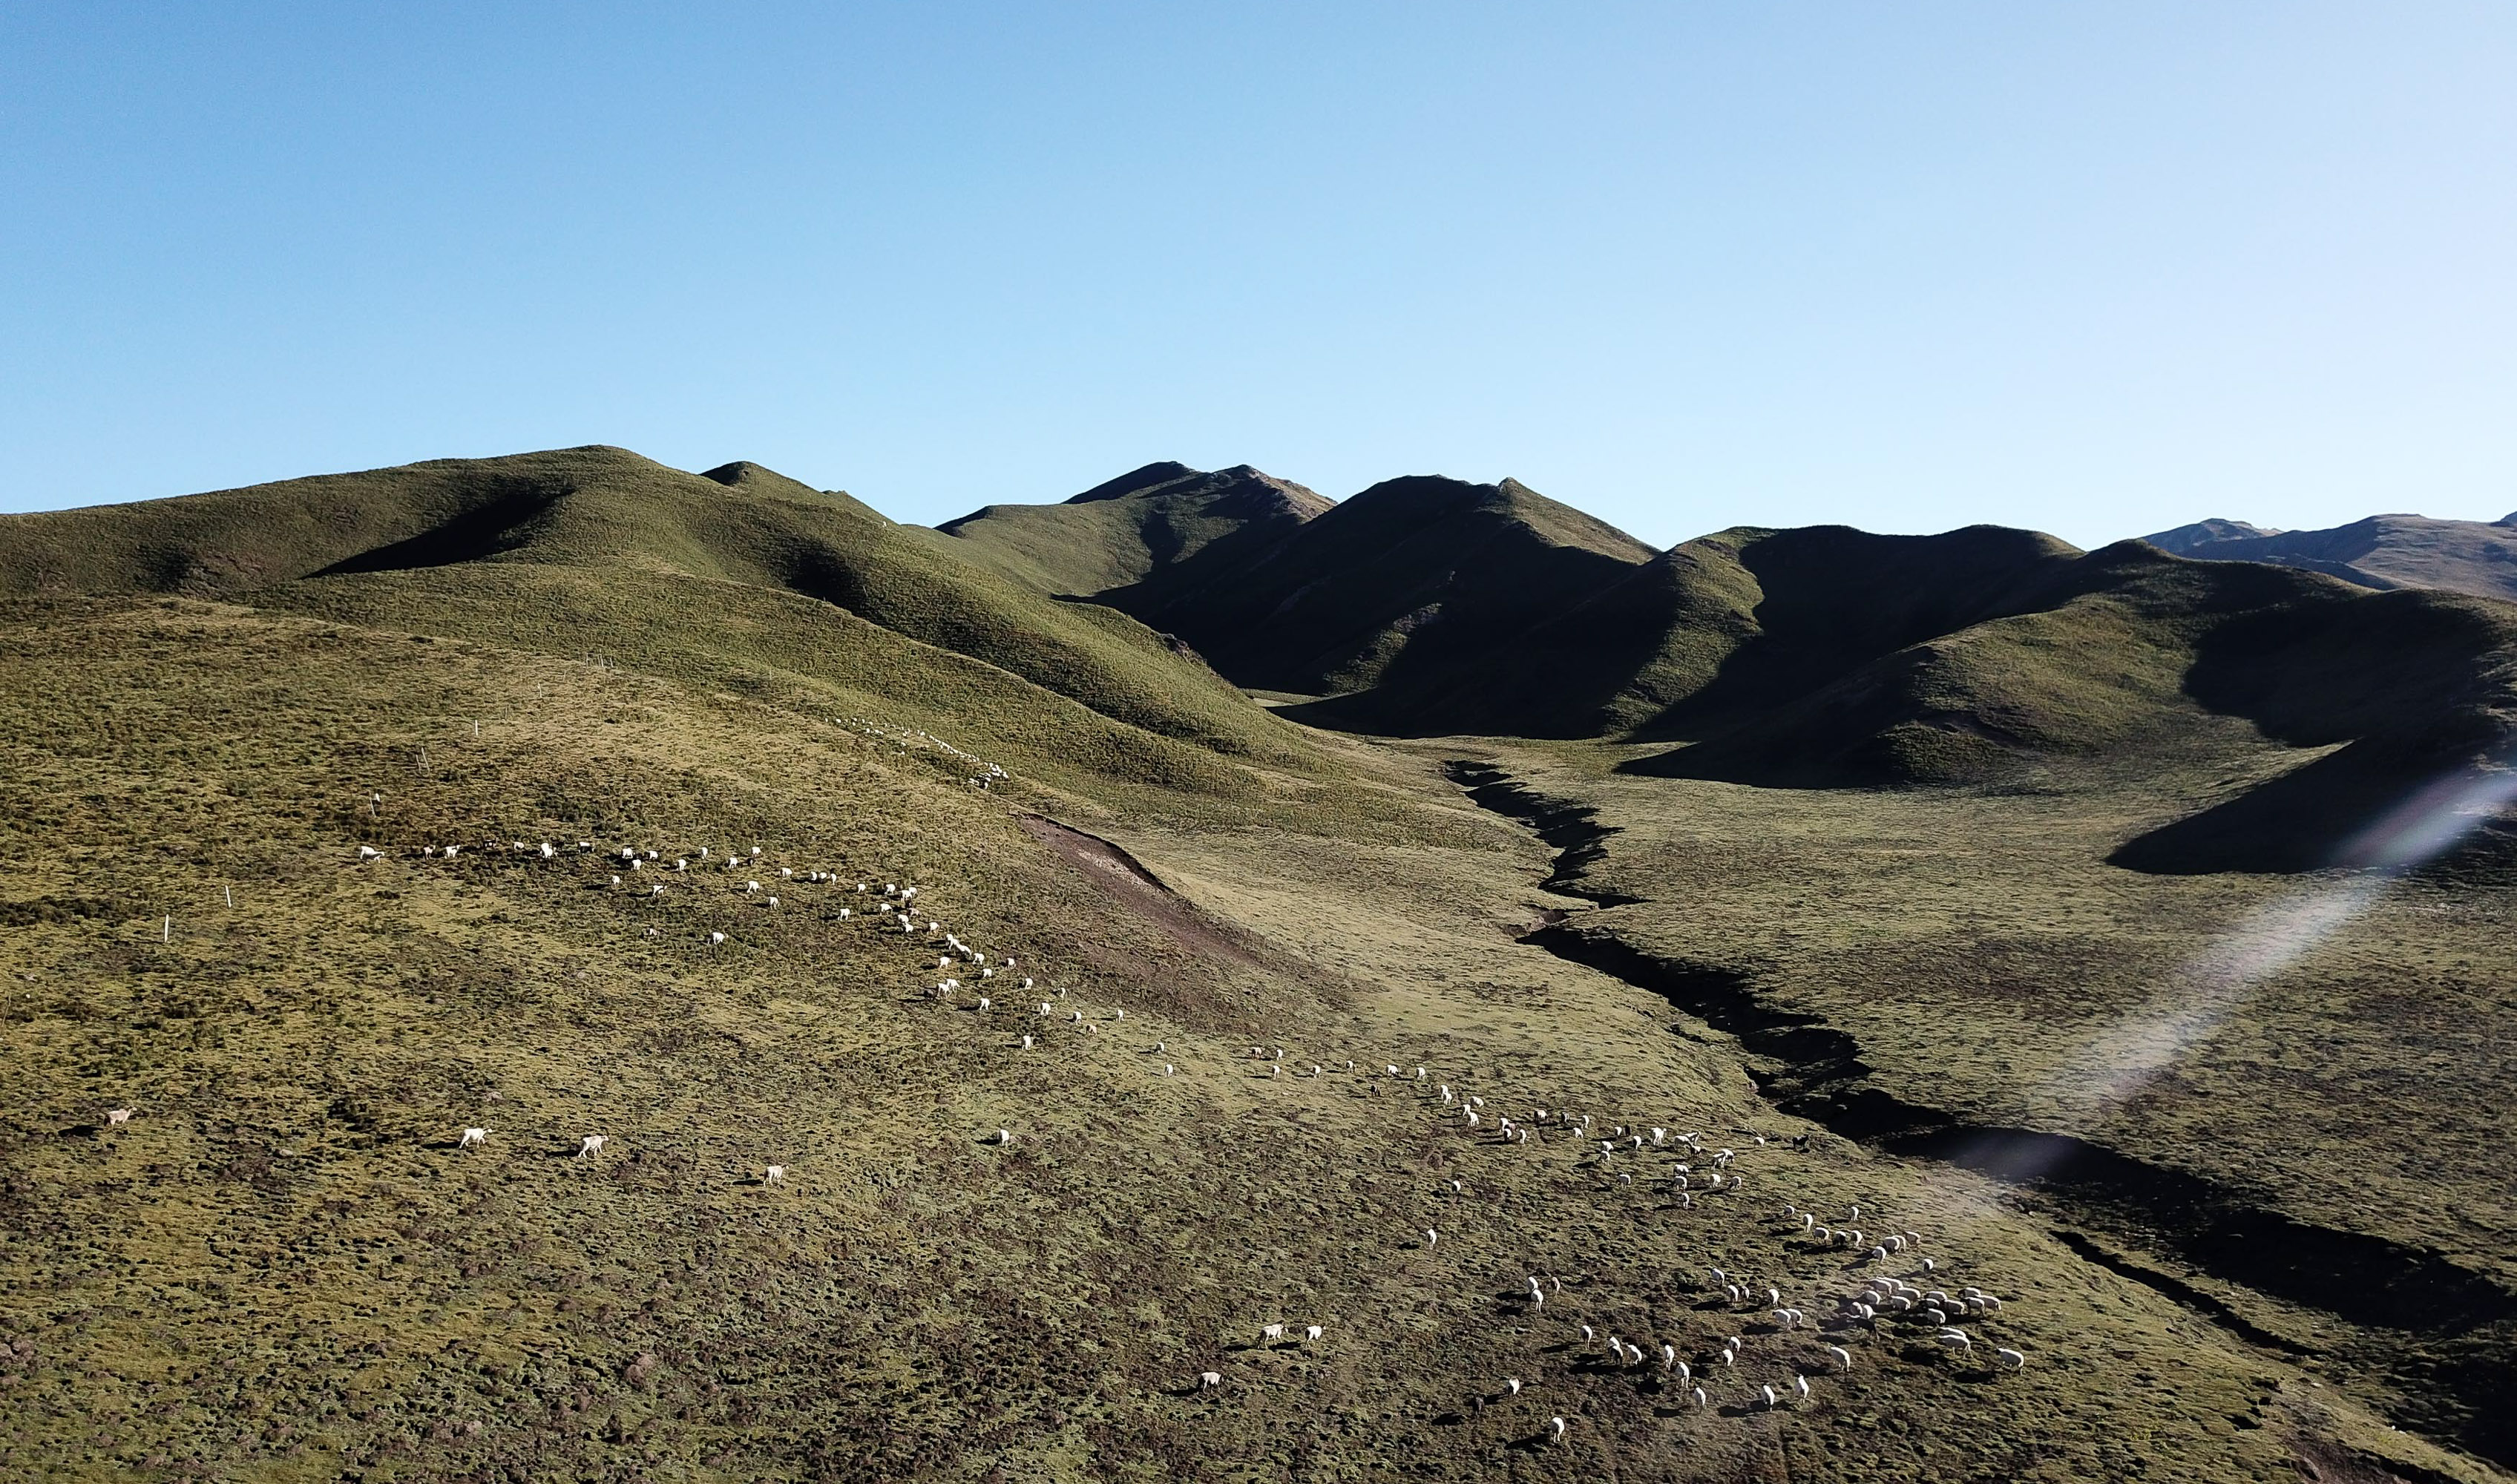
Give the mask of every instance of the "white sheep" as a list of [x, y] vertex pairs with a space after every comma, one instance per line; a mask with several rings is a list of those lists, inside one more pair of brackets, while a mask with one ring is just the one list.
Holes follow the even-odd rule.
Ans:
[[490, 1131], [484, 1127], [465, 1127], [460, 1136], [459, 1148], [472, 1148], [484, 1145]]
[[1221, 1374], [1212, 1371], [1200, 1372], [1200, 1384], [1202, 1389], [1211, 1389], [1220, 1386], [1222, 1379]]
[[607, 1136], [602, 1134], [582, 1135], [581, 1147], [576, 1158], [583, 1159], [599, 1155], [607, 1142]]
[[135, 1112], [128, 1107], [107, 1110], [106, 1119], [107, 1126], [117, 1126], [127, 1124]]
[[765, 1167], [764, 1184], [773, 1184], [783, 1182], [786, 1172], [785, 1166], [781, 1165], [770, 1165]]

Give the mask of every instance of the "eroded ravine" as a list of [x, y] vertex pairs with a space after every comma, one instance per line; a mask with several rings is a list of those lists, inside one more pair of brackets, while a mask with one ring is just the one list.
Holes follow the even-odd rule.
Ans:
[[[2417, 1397], [2401, 1420], [2503, 1465], [2517, 1466], [2517, 1422], [2504, 1406], [2517, 1384], [2517, 1293], [2440, 1254], [2370, 1235], [2315, 1225], [2271, 1208], [2236, 1187], [2063, 1133], [1973, 1123], [1955, 1111], [1921, 1104], [1878, 1085], [1856, 1036], [1818, 1016], [1781, 1006], [1747, 974], [1646, 953], [1605, 926], [1556, 921], [1523, 935], [1521, 941], [1650, 994], [1732, 1039], [1753, 1060], [1748, 1075], [1777, 1110], [1895, 1155], [1966, 1168], [2035, 1196], [2039, 1206], [2068, 1223], [2056, 1235], [2084, 1257], [2140, 1282], [2253, 1344], [2295, 1355], [2327, 1353], [2252, 1322], [2228, 1302], [2148, 1262], [2111, 1250], [2069, 1226], [2103, 1231], [2113, 1244], [2165, 1254], [2193, 1272], [2335, 1318], [2371, 1336], [2370, 1356]], [[1601, 890], [1581, 880], [1616, 833], [1585, 806], [1541, 794], [1490, 763], [1463, 760], [1446, 764], [1446, 774], [1478, 805], [1530, 826], [1557, 852], [1545, 889], [1606, 905], [1641, 905], [1645, 899]]]

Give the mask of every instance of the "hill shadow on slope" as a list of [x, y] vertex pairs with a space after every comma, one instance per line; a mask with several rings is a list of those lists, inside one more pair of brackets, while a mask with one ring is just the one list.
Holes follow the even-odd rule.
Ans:
[[2517, 668], [2517, 610], [2459, 596], [2397, 590], [2331, 604], [2245, 615], [2200, 638], [2185, 688], [2211, 710], [2246, 717], [2277, 742], [2301, 748], [2344, 744], [2235, 798], [2126, 841], [2109, 860], [2150, 873], [2187, 874], [2228, 870], [2292, 872], [2325, 869], [2418, 869], [2455, 875], [2503, 874], [2517, 868], [2517, 825], [2504, 806], [2517, 787], [2512, 668]]
[[[1246, 562], [1224, 582], [1215, 572], [1179, 575], [1103, 594], [1101, 600], [1194, 645], [1220, 672], [1245, 688], [1343, 697], [1442, 662], [1466, 663], [1530, 625], [1560, 613], [1652, 559], [1653, 550], [1604, 524], [1507, 480], [1489, 486], [1426, 475], [1386, 481], [1309, 520]], [[1335, 725], [1375, 721], [1349, 700]], [[1324, 721], [1338, 705], [1322, 702]]]
[[411, 536], [346, 557], [309, 575], [320, 576], [439, 567], [489, 560], [531, 544], [537, 526], [570, 492], [572, 487], [562, 482], [528, 477], [491, 481], [485, 502], [460, 510], [437, 526]]

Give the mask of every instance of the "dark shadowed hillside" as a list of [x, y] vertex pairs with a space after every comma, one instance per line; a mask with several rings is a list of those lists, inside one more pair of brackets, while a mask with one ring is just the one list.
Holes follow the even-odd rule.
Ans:
[[1088, 596], [1186, 641], [1233, 682], [1256, 689], [1350, 698], [1318, 719], [1354, 723], [1388, 713], [1374, 689], [1405, 690], [1466, 663], [1576, 604], [1653, 557], [1650, 547], [1510, 480], [1488, 486], [1430, 476], [1386, 481], [1338, 505], [1246, 467], [1210, 474], [1164, 462], [1150, 465], [1056, 506], [991, 506], [940, 529], [975, 546], [1002, 569], [1047, 591]]
[[2259, 562], [2315, 571], [2373, 589], [2431, 588], [2517, 600], [2517, 514], [2494, 523], [2429, 519], [2414, 514], [2379, 515], [2324, 530], [2261, 531], [2240, 522], [2212, 520], [2145, 538], [2163, 549], [2203, 560]]
[[1462, 662], [1562, 611], [1651, 558], [1652, 550], [1620, 531], [1509, 480], [1493, 486], [1423, 476], [1384, 482], [1309, 521], [1234, 572], [1192, 583], [1155, 579], [1102, 594], [1100, 599], [1193, 644], [1224, 674], [1252, 688], [1333, 695], [1399, 682], [1417, 672]]
[[[1040, 568], [1145, 573], [1093, 596], [1187, 642], [1241, 686], [1319, 697], [1283, 713], [1307, 723], [1383, 735], [1599, 739], [1682, 744], [1627, 765], [1639, 772], [1770, 785], [1829, 787], [1985, 782], [2062, 763], [2132, 764], [2166, 750], [2251, 744], [2276, 748], [2297, 777], [2126, 846], [2121, 863], [2155, 870], [2295, 869], [2363, 858], [2352, 842], [2405, 790], [2496, 753], [2517, 721], [2517, 611], [2436, 591], [2380, 593], [2277, 565], [2181, 560], [2135, 541], [2085, 554], [2045, 534], [1986, 526], [1923, 537], [1877, 535], [1846, 528], [1723, 530], [1661, 554], [1519, 486], [1419, 479], [1388, 482], [1306, 521], [1252, 522], [1168, 562], [1127, 512], [1180, 498], [1247, 500], [1251, 477], [1152, 465], [1062, 507], [998, 507], [955, 527], [1015, 572], [1036, 541]], [[2166, 535], [2212, 553], [2241, 547], [2240, 523], [2216, 522]], [[1097, 567], [1076, 551], [1097, 540], [1115, 552]]]
[[2427, 756], [2482, 742], [2517, 716], [2508, 669], [2516, 615], [2445, 595], [2404, 594], [2386, 601], [2313, 576], [2264, 569], [2186, 563], [2126, 542], [2083, 557], [2043, 556], [1984, 587], [1939, 586], [1945, 599], [1982, 616], [1889, 646], [1898, 629], [1882, 623], [1876, 644], [1808, 642], [1834, 592], [1851, 599], [1838, 614], [1859, 613], [1859, 593], [1816, 574], [1767, 566], [1767, 579], [1790, 582], [1813, 613], [1769, 599], [1757, 612], [1784, 615], [1793, 626], [1777, 634], [1764, 625], [1704, 687], [1637, 730], [1695, 742], [1648, 766], [1693, 777], [1822, 784], [1985, 778], [2031, 757], [2105, 757], [2173, 742], [2209, 715], [2240, 717], [2289, 745], [2324, 745], [2359, 737], [2383, 738], [2402, 754]]

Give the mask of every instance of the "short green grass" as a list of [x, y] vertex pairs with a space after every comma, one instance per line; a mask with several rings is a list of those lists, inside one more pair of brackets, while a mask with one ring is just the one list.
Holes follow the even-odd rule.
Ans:
[[[2300, 758], [2229, 724], [2217, 743], [2135, 766], [2053, 770], [2037, 787], [1896, 791], [1779, 790], [1615, 774], [1613, 754], [1495, 747], [1533, 787], [1593, 806], [1614, 834], [1588, 881], [1643, 900], [1600, 913], [1597, 924], [1666, 961], [1739, 973], [1768, 1007], [1813, 1017], [1857, 1039], [1868, 1085], [1975, 1124], [2059, 1131], [2214, 1182], [2249, 1205], [2440, 1257], [2517, 1294], [2517, 1267], [2501, 1235], [2517, 1217], [2508, 1108], [2491, 1090], [2517, 1073], [2517, 1021], [2507, 946], [2517, 919], [2503, 881], [2427, 874], [2382, 886], [2349, 873], [2157, 876], [2105, 864], [2120, 841], [2257, 784]], [[2507, 1325], [2445, 1334], [2423, 1325], [2358, 1327], [2309, 1303], [2277, 1300], [2200, 1276], [2258, 1323], [2325, 1355], [2407, 1419], [2440, 1430], [2474, 1425], [2477, 1396], [2441, 1383], [2477, 1362], [2505, 1366]], [[1791, 1086], [1791, 1064], [1756, 1060]], [[2136, 1248], [2166, 1233], [2124, 1233]]]
[[[1541, 913], [1578, 906], [1536, 893], [1543, 853], [1403, 755], [1320, 737], [1301, 770], [1246, 769], [1282, 811], [1200, 780], [1024, 771], [981, 790], [916, 702], [783, 667], [747, 692], [661, 649], [608, 658], [350, 621], [351, 614], [147, 599], [15, 604], [0, 679], [20, 726], [0, 745], [6, 1106], [0, 1106], [0, 1467], [14, 1476], [140, 1479], [1769, 1477], [2285, 1478], [2303, 1448], [2483, 1477], [2130, 1282], [2077, 1260], [1987, 1190], [1807, 1131], [1762, 1105], [1731, 1055], [1643, 995], [1514, 941]], [[1856, 1372], [1836, 1378], [1817, 1343], [1707, 1293], [1714, 1263], [1817, 1300], [1848, 1286], [1841, 1258], [1791, 1241], [1782, 1202], [1832, 1211], [1853, 1203], [1923, 1235], [1946, 1273], [2010, 1299], [1981, 1331], [2035, 1357], [2022, 1374], [1958, 1363], [1909, 1339], [1859, 1337]], [[1386, 1059], [1491, 1100], [1694, 1129], [1738, 1149], [1747, 1191], [1682, 1210], [1587, 1164], [1560, 1132], [1532, 1149], [1472, 1137]], [[1207, 954], [1122, 909], [1019, 827], [1026, 808], [1102, 827], [1211, 911], [1278, 947], [1275, 968]], [[919, 906], [975, 945], [1058, 987], [1088, 1024], [933, 1002], [931, 938], [885, 933], [862, 912], [857, 878], [920, 884]], [[1647, 1374], [1599, 1369], [1577, 1324], [1678, 1346], [1700, 1371], [1730, 1333], [1749, 1356], [1700, 1414]], [[741, 873], [621, 871], [574, 842], [764, 853]], [[1810, 1404], [1742, 1411], [1749, 1383], [1813, 1377]], [[1567, 1282], [1540, 1318], [1506, 1297], [1533, 1271]], [[1320, 1346], [1256, 1347], [1259, 1324], [1325, 1324]], [[841, 884], [795, 884], [774, 867], [839, 871]], [[484, 1150], [448, 1147], [468, 1124], [494, 1130]], [[1262, 1042], [1300, 1073], [1260, 1077]]]

